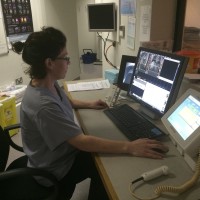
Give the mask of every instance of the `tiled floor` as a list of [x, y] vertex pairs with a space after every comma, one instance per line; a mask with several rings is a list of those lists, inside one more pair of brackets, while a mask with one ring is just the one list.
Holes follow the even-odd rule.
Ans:
[[[101, 78], [102, 76], [102, 69], [101, 65], [85, 64], [81, 64], [81, 70], [80, 79], [86, 79]], [[88, 196], [89, 187], [90, 181], [90, 179], [86, 179], [86, 180], [78, 184], [71, 200], [87, 200]], [[9, 157], [8, 164], [14, 160], [24, 154], [15, 150], [11, 148]], [[21, 145], [21, 134], [19, 133], [12, 137], [13, 141], [18, 144]]]

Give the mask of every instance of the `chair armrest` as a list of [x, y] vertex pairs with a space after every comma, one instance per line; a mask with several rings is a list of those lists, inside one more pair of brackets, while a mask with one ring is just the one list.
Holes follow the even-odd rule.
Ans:
[[22, 126], [18, 123], [19, 124], [8, 125], [10, 126], [4, 127], [4, 132], [6, 135], [9, 141], [10, 146], [11, 146], [16, 150], [21, 151], [19, 152], [24, 152], [22, 147], [13, 142], [13, 140], [12, 140], [10, 135], [9, 132], [11, 130], [16, 129], [21, 127]]
[[4, 127], [4, 130], [10, 131], [11, 130], [16, 129], [21, 127], [20, 123], [16, 123], [18, 124], [15, 124]]
[[27, 167], [25, 168], [21, 168], [13, 169], [0, 173], [0, 181], [3, 180], [11, 178], [20, 176], [24, 175], [35, 176], [41, 176], [46, 178], [50, 180], [53, 184], [57, 184], [58, 183], [57, 179], [54, 175], [49, 172], [45, 170], [32, 168]]
[[23, 176], [41, 176], [47, 178], [52, 184], [53, 182], [54, 189], [53, 196], [56, 200], [57, 199], [59, 192], [59, 187], [57, 179], [54, 175], [49, 172], [45, 170], [39, 169], [30, 168], [26, 167], [27, 168], [22, 168], [14, 169], [2, 172], [1, 174], [0, 172], [0, 181], [2, 181], [15, 178], [19, 178]]

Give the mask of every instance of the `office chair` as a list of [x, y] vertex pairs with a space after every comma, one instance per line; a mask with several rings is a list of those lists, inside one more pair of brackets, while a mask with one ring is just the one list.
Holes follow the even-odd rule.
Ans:
[[[14, 143], [9, 135], [9, 131], [20, 127], [20, 125], [16, 124], [3, 129], [0, 125], [0, 199], [5, 200], [45, 200], [56, 200], [60, 198], [58, 198], [59, 192], [58, 182], [55, 176], [44, 170], [39, 169], [35, 169], [26, 167], [28, 159], [26, 155], [23, 156], [15, 160], [6, 168], [7, 163], [9, 155], [10, 146], [19, 151], [23, 152], [23, 148]], [[53, 186], [49, 188], [44, 187], [37, 183], [33, 177], [34, 176], [42, 176], [46, 178], [53, 183]]]

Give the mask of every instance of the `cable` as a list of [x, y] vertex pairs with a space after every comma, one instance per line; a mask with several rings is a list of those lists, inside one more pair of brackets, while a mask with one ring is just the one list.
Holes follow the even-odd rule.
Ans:
[[137, 179], [133, 181], [132, 180], [132, 184], [133, 184], [140, 181], [145, 180], [143, 179], [145, 178], [141, 177]]
[[103, 37], [98, 33], [100, 32], [97, 32], [97, 35], [102, 39], [103, 43], [103, 52], [105, 59], [107, 62], [109, 64], [113, 67], [117, 69], [117, 67], [108, 59], [107, 54], [108, 49], [112, 46], [113, 46], [113, 42], [112, 45], [110, 45], [106, 50], [106, 43], [108, 39], [110, 33], [108, 31], [108, 34], [105, 40]]
[[133, 192], [134, 188], [133, 190], [132, 186], [133, 188], [133, 184], [131, 184], [130, 183], [129, 190], [132, 196], [139, 200], [153, 200], [158, 198], [159, 196], [158, 195], [154, 197], [148, 198], [146, 198], [140, 197]]
[[117, 68], [113, 63], [111, 63], [107, 56], [108, 49], [114, 45], [112, 44], [109, 46], [108, 47], [105, 52], [106, 58], [106, 60], [112, 67]]
[[200, 176], [200, 149], [199, 152], [198, 159], [197, 161], [194, 175], [190, 179], [180, 186], [175, 187], [169, 186], [158, 186], [155, 190], [154, 192], [158, 195], [160, 195], [165, 192], [177, 193], [180, 194], [186, 191], [192, 187], [198, 180]]
[[[106, 61], [112, 66], [116, 68], [111, 62], [108, 58], [107, 56], [106, 43], [109, 36], [109, 32], [105, 40], [104, 41], [104, 56]], [[111, 44], [111, 46], [112, 46], [112, 45]]]
[[135, 183], [139, 181], [142, 177], [138, 179], [137, 179], [130, 184], [129, 189], [132, 196], [139, 200], [152, 200], [156, 199], [161, 196], [162, 193], [166, 192], [171, 193], [175, 193], [180, 194], [188, 190], [196, 184], [200, 176], [200, 150], [199, 148], [198, 159], [196, 165], [195, 171], [194, 175], [190, 179], [180, 186], [175, 187], [173, 186], [159, 186], [154, 190], [155, 196], [151, 198], [145, 198], [139, 197], [139, 196], [135, 194], [134, 190], [135, 190], [133, 187], [133, 183]]

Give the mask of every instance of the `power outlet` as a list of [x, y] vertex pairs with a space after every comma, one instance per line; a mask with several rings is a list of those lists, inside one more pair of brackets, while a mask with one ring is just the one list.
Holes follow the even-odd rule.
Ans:
[[116, 47], [116, 41], [113, 41], [112, 44], [113, 47]]
[[15, 84], [18, 85], [23, 83], [23, 78], [22, 77], [18, 77], [20, 78], [15, 79]]

